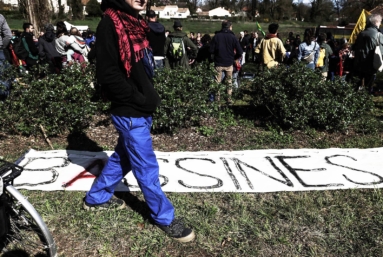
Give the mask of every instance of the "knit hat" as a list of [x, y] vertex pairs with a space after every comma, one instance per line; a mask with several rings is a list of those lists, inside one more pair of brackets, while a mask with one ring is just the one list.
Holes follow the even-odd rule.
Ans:
[[177, 21], [174, 21], [174, 25], [173, 26], [174, 28], [178, 27], [182, 27], [182, 25], [180, 21], [179, 20], [175, 20]]
[[47, 23], [49, 24], [46, 24], [44, 28], [45, 28], [45, 31], [54, 31], [54, 27], [53, 24]]

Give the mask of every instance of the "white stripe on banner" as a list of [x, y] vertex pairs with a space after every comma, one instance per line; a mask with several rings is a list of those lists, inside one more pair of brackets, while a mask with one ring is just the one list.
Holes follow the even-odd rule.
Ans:
[[[378, 188], [383, 187], [383, 148], [368, 149], [299, 149], [277, 150], [259, 150], [224, 152], [156, 152], [160, 168], [160, 182], [164, 192], [264, 192], [287, 191], [324, 190], [355, 188]], [[23, 174], [15, 180], [15, 187], [33, 190], [65, 190], [86, 191], [90, 189], [95, 177], [99, 174], [112, 151], [102, 152], [90, 152], [65, 150], [53, 151], [40, 151], [30, 150], [17, 162], [25, 168]], [[139, 191], [135, 178], [131, 171], [117, 187], [115, 191]]]

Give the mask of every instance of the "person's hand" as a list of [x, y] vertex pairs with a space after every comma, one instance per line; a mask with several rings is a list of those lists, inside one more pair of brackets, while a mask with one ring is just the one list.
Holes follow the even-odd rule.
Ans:
[[189, 65], [193, 64], [195, 60], [196, 59], [190, 59], [189, 61]]

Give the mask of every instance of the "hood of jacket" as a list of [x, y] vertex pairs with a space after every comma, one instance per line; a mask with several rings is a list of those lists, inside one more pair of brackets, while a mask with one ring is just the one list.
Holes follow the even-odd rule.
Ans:
[[184, 32], [180, 31], [175, 31], [171, 33], [170, 32], [169, 37], [184, 37], [188, 35]]
[[161, 34], [164, 33], [165, 29], [163, 25], [157, 22], [149, 22], [149, 24], [150, 30], [154, 32], [155, 33]]
[[52, 31], [47, 31], [43, 34], [45, 35], [43, 36], [46, 41], [49, 42], [53, 42], [51, 41], [55, 40], [55, 33]]
[[136, 11], [127, 4], [125, 0], [102, 0], [101, 7], [102, 11], [104, 11], [108, 8], [112, 8], [112, 9], [121, 11], [126, 13], [132, 16], [136, 17]]
[[219, 31], [215, 31], [217, 32], [214, 34], [221, 33], [230, 33], [234, 35], [236, 35], [228, 28], [224, 28]]

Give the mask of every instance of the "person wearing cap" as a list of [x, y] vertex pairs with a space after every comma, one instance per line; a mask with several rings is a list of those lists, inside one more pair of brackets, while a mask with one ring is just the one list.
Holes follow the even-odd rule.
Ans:
[[[165, 63], [165, 67], [174, 69], [180, 67], [187, 69], [190, 69], [190, 64], [194, 63], [196, 56], [197, 58], [198, 49], [196, 45], [188, 38], [186, 33], [182, 32], [182, 25], [180, 21], [176, 20], [173, 25], [174, 31], [175, 32], [170, 33], [166, 39], [164, 50], [164, 51], [166, 55]], [[168, 52], [173, 37], [178, 37], [182, 38], [184, 46], [184, 52], [183, 56], [180, 60], [176, 60], [171, 57]]]
[[165, 57], [164, 50], [166, 38], [165, 33], [165, 28], [162, 24], [157, 21], [157, 17], [156, 13], [152, 10], [150, 10], [147, 14], [148, 22], [150, 30], [150, 31], [147, 35], [150, 47], [152, 48], [154, 59], [155, 69], [162, 69], [164, 66], [164, 61]]
[[56, 38], [54, 30], [54, 26], [51, 24], [46, 24], [44, 28], [46, 30], [45, 31], [42, 37], [41, 35], [38, 40], [39, 42], [39, 48], [38, 46], [39, 53], [39, 57], [41, 61], [41, 64], [47, 64], [49, 65], [49, 69], [51, 73], [58, 73], [61, 68], [61, 56], [57, 50], [56, 49], [56, 45], [55, 40]]
[[217, 83], [221, 83], [222, 77], [222, 73], [225, 72], [225, 81], [227, 85], [227, 95], [228, 93], [227, 102], [228, 104], [232, 104], [231, 96], [232, 92], [232, 83], [233, 67], [234, 61], [240, 59], [243, 53], [243, 51], [239, 42], [235, 35], [232, 31], [232, 23], [225, 19], [222, 23], [222, 29], [219, 31], [217, 31], [211, 42], [210, 47], [210, 53], [214, 55], [214, 62], [216, 73], [216, 78]]

